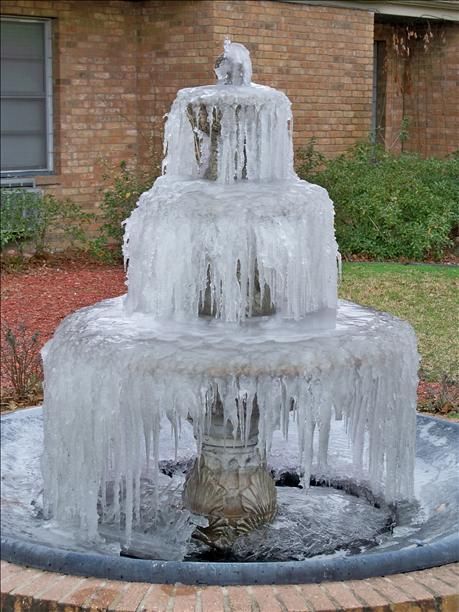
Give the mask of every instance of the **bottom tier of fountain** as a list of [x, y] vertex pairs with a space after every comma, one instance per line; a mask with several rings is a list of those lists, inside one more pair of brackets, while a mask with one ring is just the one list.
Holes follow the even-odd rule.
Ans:
[[[182, 508], [188, 517], [188, 508], [201, 514], [197, 529], [200, 540], [217, 548], [230, 548], [238, 536], [274, 517], [276, 507], [269, 506], [272, 478], [263, 476], [276, 430], [287, 438], [294, 423], [297, 453], [295, 471], [306, 486], [313, 478], [333, 481], [346, 477], [386, 503], [411, 499], [413, 491], [416, 369], [418, 364], [414, 332], [408, 324], [391, 316], [341, 301], [335, 329], [311, 331], [310, 323], [277, 321], [276, 317], [259, 317], [237, 326], [201, 319], [193, 325], [154, 323], [146, 314], [125, 315], [122, 296], [76, 312], [62, 322], [44, 355], [47, 396], [45, 419], [47, 439], [43, 462], [46, 490], [45, 511], [82, 541], [97, 543], [109, 523], [112, 542], [114, 526], [125, 547], [146, 531], [154, 534], [158, 498], [159, 460], [164, 439], [171, 435], [180, 449], [181, 429], [191, 420], [200, 463], [215, 460], [211, 473], [216, 474], [225, 462], [225, 481], [214, 484], [226, 499], [224, 512], [199, 510], [199, 504], [214, 486], [198, 467], [189, 478], [195, 486], [186, 486]], [[243, 479], [258, 480], [255, 490], [242, 497], [242, 510], [234, 509], [230, 487], [241, 492]], [[215, 454], [216, 418], [229, 429]], [[142, 503], [144, 482], [150, 482], [150, 511], [143, 517]], [[340, 430], [339, 438], [347, 441], [347, 451], [337, 450], [332, 440]], [[249, 523], [249, 528], [238, 529], [230, 512]], [[251, 520], [265, 511], [264, 520]], [[165, 417], [172, 433], [164, 431]], [[208, 542], [208, 529], [213, 532], [217, 531]]]

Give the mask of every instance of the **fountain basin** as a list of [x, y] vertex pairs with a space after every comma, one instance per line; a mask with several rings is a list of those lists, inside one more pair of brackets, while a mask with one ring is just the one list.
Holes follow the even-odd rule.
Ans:
[[[2, 416], [2, 459], [3, 475], [2, 498], [2, 560], [57, 572], [120, 580], [160, 583], [209, 584], [240, 584], [301, 583], [363, 578], [422, 569], [459, 561], [459, 545], [457, 511], [459, 500], [459, 486], [457, 476], [459, 424], [421, 415], [417, 415], [417, 434], [415, 478], [415, 509], [405, 525], [403, 517], [393, 533], [376, 546], [360, 554], [338, 553], [309, 558], [299, 561], [275, 562], [215, 562], [150, 560], [121, 557], [115, 554], [85, 550], [64, 536], [60, 543], [49, 545], [49, 529], [45, 528], [40, 537], [43, 521], [35, 515], [33, 503], [39, 495], [42, 484], [39, 466], [39, 460], [42, 449], [42, 408], [34, 408]], [[287, 467], [296, 450], [294, 442], [286, 443], [278, 435], [273, 441], [271, 464], [277, 471]], [[173, 458], [173, 444], [169, 442], [169, 456]]]
[[[204, 375], [209, 378], [245, 376], [312, 376], [316, 373], [331, 373], [333, 369], [363, 367], [367, 364], [384, 367], [396, 354], [403, 353], [403, 346], [414, 340], [414, 333], [408, 323], [388, 314], [341, 300], [336, 316], [336, 326], [334, 312], [318, 311], [301, 320], [287, 320], [274, 316], [253, 318], [241, 324], [201, 318], [194, 321], [157, 321], [148, 314], [138, 313], [127, 314], [124, 308], [125, 295], [82, 309], [67, 317], [58, 328], [55, 337], [44, 347], [45, 360], [52, 343], [54, 351], [62, 345], [61, 351], [82, 351], [81, 361], [98, 356], [104, 350], [110, 358], [113, 353], [121, 366], [142, 369], [147, 374], [174, 374], [199, 378]], [[138, 354], [132, 354], [138, 343]], [[68, 340], [70, 344], [65, 346], [63, 340]]]

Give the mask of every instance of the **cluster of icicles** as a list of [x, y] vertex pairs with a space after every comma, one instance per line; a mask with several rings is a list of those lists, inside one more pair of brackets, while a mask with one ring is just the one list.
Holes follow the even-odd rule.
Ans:
[[[417, 362], [415, 338], [409, 325], [386, 316], [366, 321], [355, 311], [355, 326], [344, 323], [341, 340], [336, 343], [326, 331], [318, 344], [311, 338], [281, 339], [275, 330], [263, 343], [244, 352], [244, 332], [229, 334], [218, 344], [204, 323], [200, 334], [175, 333], [175, 341], [147, 327], [143, 316], [122, 319], [122, 298], [117, 298], [73, 314], [64, 321], [45, 351], [47, 445], [43, 463], [46, 486], [47, 512], [64, 524], [73, 524], [85, 539], [97, 538], [99, 515], [124, 524], [127, 537], [141, 520], [139, 506], [141, 478], [157, 481], [161, 437], [173, 435], [179, 445], [181, 422], [191, 417], [199, 452], [217, 394], [235, 434], [244, 438], [254, 400], [260, 407], [258, 449], [268, 456], [273, 432], [280, 428], [287, 437], [290, 419], [297, 421], [300, 453], [299, 469], [307, 486], [311, 473], [333, 475], [338, 457], [330, 458], [328, 453], [331, 419], [343, 419], [352, 449], [352, 464], [345, 464], [346, 476], [369, 483], [372, 492], [383, 495], [387, 501], [410, 498], [413, 484], [415, 413], [413, 402], [415, 395]], [[159, 430], [163, 415], [171, 421], [172, 433]]]
[[165, 156], [163, 167], [169, 176], [184, 178], [211, 178], [217, 182], [227, 184], [243, 179], [259, 181], [294, 178], [291, 127], [291, 104], [285, 94], [268, 87], [252, 84], [248, 86], [207, 86], [180, 90], [168, 116], [165, 132]]
[[206, 289], [211, 295], [211, 316], [226, 322], [237, 322], [253, 315], [256, 293], [259, 288], [258, 304], [263, 303], [265, 291], [268, 287], [271, 310], [284, 318], [298, 320], [323, 309], [336, 310], [337, 264], [337, 247], [333, 231], [333, 206], [325, 190], [298, 180], [273, 182], [261, 185], [250, 183], [225, 186], [209, 181], [176, 181], [166, 177], [158, 180], [153, 188], [142, 196], [136, 209], [126, 223], [124, 252], [128, 269], [128, 293], [125, 304], [128, 312], [148, 312], [156, 319], [195, 320], [205, 301]]

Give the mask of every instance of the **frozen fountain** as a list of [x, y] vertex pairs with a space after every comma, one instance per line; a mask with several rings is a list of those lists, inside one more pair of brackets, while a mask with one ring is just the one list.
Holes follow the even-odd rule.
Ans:
[[[280, 572], [256, 561], [279, 561], [287, 573], [283, 580], [298, 579], [298, 568], [319, 558], [319, 568], [302, 579], [344, 576], [322, 561], [327, 553], [337, 568], [352, 551], [368, 557], [366, 551], [411, 546], [434, 510], [426, 512], [414, 483], [418, 354], [412, 327], [394, 317], [336, 299], [339, 258], [333, 227], [333, 205], [324, 189], [298, 179], [293, 168], [291, 103], [283, 93], [251, 82], [251, 61], [244, 46], [228, 42], [216, 65], [217, 85], [179, 90], [166, 123], [164, 173], [142, 197], [125, 225], [124, 251], [128, 280], [128, 294], [78, 311], [65, 319], [43, 351], [45, 377], [43, 479], [43, 503], [36, 491], [37, 525], [22, 530], [43, 548], [65, 550], [56, 567], [68, 569], [69, 555], [96, 575], [143, 580], [225, 582], [251, 581], [276, 580]], [[363, 575], [385, 565], [373, 551], [373, 563], [367, 559]], [[10, 542], [7, 547], [15, 560], [23, 546]], [[204, 558], [223, 559], [228, 563], [201, 563]], [[13, 532], [17, 531], [13, 517], [5, 519]], [[443, 475], [435, 484], [452, 475], [443, 465]], [[415, 509], [423, 506], [423, 522]], [[295, 487], [278, 487], [288, 481]]]

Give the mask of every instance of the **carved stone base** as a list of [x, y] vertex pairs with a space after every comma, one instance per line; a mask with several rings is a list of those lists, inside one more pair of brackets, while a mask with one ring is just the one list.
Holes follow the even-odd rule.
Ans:
[[223, 427], [223, 417], [218, 410], [213, 416], [209, 433], [204, 437], [201, 456], [195, 462], [187, 476], [183, 497], [185, 506], [193, 512], [205, 516], [209, 522], [208, 527], [199, 529], [197, 536], [209, 545], [222, 550], [230, 548], [237, 537], [273, 520], [277, 509], [277, 504], [275, 484], [256, 446], [258, 435], [258, 410], [254, 410], [251, 422], [250, 438], [246, 443], [240, 439], [235, 440], [227, 425]]

